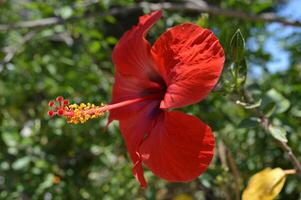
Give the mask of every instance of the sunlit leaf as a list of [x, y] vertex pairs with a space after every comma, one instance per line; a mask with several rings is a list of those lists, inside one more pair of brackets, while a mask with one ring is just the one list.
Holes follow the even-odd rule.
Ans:
[[2, 139], [7, 146], [13, 147], [17, 145], [20, 137], [18, 133], [14, 132], [4, 132], [2, 134], [1, 133]]
[[293, 107], [292, 111], [291, 109], [291, 114], [296, 117], [301, 117], [301, 109], [296, 108], [298, 107]]
[[68, 6], [65, 6], [60, 9], [60, 14], [63, 19], [65, 19], [71, 17], [73, 12], [72, 8]]
[[274, 89], [272, 89], [267, 92], [267, 97], [269, 98], [276, 103], [276, 108], [275, 112], [278, 113], [282, 113], [286, 111], [287, 111], [287, 110], [290, 106], [290, 101], [281, 94]]
[[25, 157], [17, 159], [12, 165], [12, 168], [15, 170], [19, 170], [23, 169], [28, 166], [31, 160], [29, 157]]
[[283, 142], [287, 142], [286, 131], [284, 128], [276, 126], [270, 125], [269, 128], [269, 130], [273, 137], [278, 140]]
[[51, 187], [54, 183], [53, 182], [55, 176], [54, 175], [49, 173], [49, 175], [48, 173], [46, 177], [45, 177], [43, 182], [41, 182], [37, 189], [38, 192], [42, 192], [43, 191], [47, 188]]

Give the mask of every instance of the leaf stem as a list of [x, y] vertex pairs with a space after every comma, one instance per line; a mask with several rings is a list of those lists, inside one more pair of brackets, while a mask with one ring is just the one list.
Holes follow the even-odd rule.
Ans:
[[287, 169], [289, 170], [284, 170], [284, 173], [287, 175], [292, 175], [297, 173], [296, 169]]
[[[289, 145], [286, 142], [278, 140], [274, 139], [277, 143], [287, 155], [288, 157], [288, 158], [294, 167], [295, 169], [295, 174], [298, 174], [301, 178], [301, 165], [295, 154], [293, 152]], [[260, 118], [260, 125], [266, 132], [271, 134], [269, 127], [271, 124], [270, 119], [263, 114], [259, 107], [254, 107], [256, 108], [251, 109], [258, 118]], [[249, 95], [245, 89], [244, 87], [241, 91], [240, 96], [241, 94], [244, 99], [244, 100], [246, 103], [250, 103], [254, 101], [253, 100], [251, 96]]]

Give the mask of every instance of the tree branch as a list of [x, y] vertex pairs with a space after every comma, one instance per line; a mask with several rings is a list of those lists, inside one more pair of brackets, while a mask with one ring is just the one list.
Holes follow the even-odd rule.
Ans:
[[13, 58], [18, 52], [22, 46], [33, 38], [37, 33], [37, 31], [36, 30], [32, 30], [22, 37], [20, 41], [17, 44], [4, 48], [5, 55], [3, 60], [0, 60], [0, 71], [3, 70], [4, 65], [10, 62]]
[[[292, 26], [301, 27], [301, 21], [296, 21], [283, 18], [276, 15], [272, 13], [268, 13], [257, 15], [240, 11], [234, 10], [225, 9], [210, 5], [203, 1], [191, 1], [180, 3], [170, 3], [172, 2], [155, 3], [143, 2], [124, 8], [125, 7], [113, 8], [108, 11], [104, 13], [91, 13], [78, 17], [79, 16], [72, 17], [65, 19], [58, 17], [53, 17], [36, 20], [27, 21], [23, 21], [12, 24], [0, 24], [0, 32], [5, 32], [11, 30], [26, 28], [32, 28], [50, 26], [63, 23], [75, 21], [81, 18], [86, 18], [98, 16], [104, 16], [122, 14], [127, 14], [138, 11], [143, 9], [154, 10], [158, 10], [163, 9], [173, 11], [186, 11], [203, 12], [215, 15], [236, 18], [248, 21], [259, 22], [274, 22]], [[92, 2], [95, 3], [95, 1]]]
[[268, 13], [257, 15], [240, 11], [234, 10], [225, 9], [210, 5], [205, 2], [201, 1], [190, 1], [183, 3], [179, 4], [169, 3], [170, 2], [154, 4], [156, 3], [148, 3], [144, 2], [140, 4], [141, 6], [145, 8], [149, 8], [152, 10], [162, 9], [180, 11], [186, 10], [200, 12], [205, 12], [214, 15], [218, 15], [228, 17], [232, 17], [249, 21], [260, 22], [275, 22], [280, 23], [284, 25], [287, 25], [301, 27], [301, 21], [297, 21], [285, 19], [286, 18], [279, 17], [272, 13]]
[[[295, 154], [293, 152], [289, 145], [285, 142], [280, 140], [275, 139], [277, 143], [287, 155], [290, 161], [294, 167], [296, 171], [296, 172], [301, 178], [301, 165]], [[267, 133], [271, 133], [269, 128], [271, 125], [270, 119], [264, 115], [262, 111], [257, 107], [252, 109], [257, 117], [260, 119], [260, 125]], [[242, 95], [244, 99], [247, 103], [251, 103], [253, 102], [252, 98], [247, 92], [245, 89], [242, 89]]]
[[221, 161], [223, 167], [228, 170], [230, 169], [232, 177], [233, 177], [234, 185], [234, 186], [231, 184], [232, 178], [231, 181], [226, 185], [230, 186], [231, 191], [230, 192], [228, 199], [231, 199], [231, 196], [233, 196], [233, 192], [234, 190], [236, 200], [239, 200], [240, 198], [240, 191], [242, 184], [240, 173], [237, 166], [234, 158], [233, 157], [231, 152], [230, 151], [221, 139], [219, 139], [219, 141], [217, 145], [218, 149], [218, 154]]

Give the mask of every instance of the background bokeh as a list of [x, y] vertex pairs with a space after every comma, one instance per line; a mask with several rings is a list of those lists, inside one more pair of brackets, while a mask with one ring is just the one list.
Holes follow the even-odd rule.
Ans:
[[[214, 159], [207, 172], [191, 183], [169, 183], [154, 176], [146, 169], [146, 176], [150, 187], [142, 190], [130, 171], [132, 166], [118, 128], [118, 123], [114, 123], [106, 130], [106, 118], [92, 120], [82, 125], [71, 125], [61, 118], [51, 118], [47, 117], [48, 101], [60, 95], [68, 98], [73, 102], [110, 102], [114, 71], [111, 56], [112, 49], [123, 33], [137, 23], [138, 17], [150, 11], [148, 7], [138, 8], [142, 1], [133, 0], [0, 0], [0, 71], [0, 199], [43, 199], [47, 200], [56, 199], [181, 199], [238, 199], [250, 176], [266, 167], [289, 169], [293, 168], [286, 155], [277, 144], [272, 137], [255, 124], [240, 123], [253, 117], [253, 113], [234, 102], [240, 97], [221, 81], [217, 90], [201, 103], [183, 108], [188, 113], [196, 115], [211, 126], [214, 131], [216, 139], [216, 153]], [[211, 29], [217, 35], [225, 50], [227, 59], [222, 80], [228, 80], [227, 74], [230, 69], [229, 46], [232, 35], [239, 27], [247, 43], [245, 54], [248, 66], [247, 91], [256, 99], [263, 99], [262, 107], [273, 101], [277, 106], [269, 117], [273, 123], [286, 130], [289, 144], [300, 161], [301, 158], [301, 39], [300, 28], [271, 22], [256, 22], [236, 17], [228, 17], [218, 13], [214, 15], [183, 8], [181, 10], [165, 9], [163, 18], [150, 30], [148, 38], [152, 43], [168, 28], [184, 22], [192, 22]], [[212, 6], [261, 16], [265, 14], [284, 17], [289, 20], [296, 20], [301, 18], [297, 11], [301, 9], [300, 1], [270, 0], [213, 0], [197, 2], [208, 3]], [[300, 179], [295, 175], [290, 175], [278, 199], [301, 200], [301, 188]], [[46, 19], [59, 20], [46, 26], [18, 27], [18, 22]], [[168, 1], [147, 1], [155, 3], [162, 3]], [[185, 2], [179, 1], [169, 1], [173, 4]]]

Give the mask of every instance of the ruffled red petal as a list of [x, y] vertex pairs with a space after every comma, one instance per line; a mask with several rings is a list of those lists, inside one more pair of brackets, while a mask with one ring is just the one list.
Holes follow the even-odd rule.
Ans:
[[124, 34], [115, 47], [113, 51], [112, 58], [117, 72], [124, 76], [132, 76], [149, 79], [150, 77], [157, 76], [157, 74], [153, 67], [154, 64], [150, 52], [150, 46], [149, 42], [145, 38], [146, 34], [153, 24], [159, 20], [162, 15], [162, 11], [156, 11], [146, 15], [139, 18], [139, 22], [137, 26], [135, 26]]
[[[150, 50], [150, 44], [146, 41], [145, 36], [153, 24], [161, 17], [162, 13], [160, 10], [147, 15], [140, 17], [138, 25], [134, 27], [123, 35], [119, 42], [115, 47], [113, 53], [113, 60], [116, 72], [112, 95], [112, 103], [116, 103], [131, 99], [147, 96], [154, 94], [162, 93], [162, 83], [165, 83], [155, 69]], [[142, 161], [138, 149], [144, 138], [146, 133], [150, 130], [152, 125], [156, 119], [157, 112], [162, 112], [158, 109], [160, 104], [160, 100], [146, 100], [143, 102], [116, 109], [110, 111], [109, 122], [113, 120], [119, 120], [121, 131], [131, 158], [134, 164], [133, 171], [134, 175], [143, 187], [147, 186], [143, 174]]]
[[[115, 75], [115, 81], [112, 94], [112, 103], [117, 103], [122, 101], [136, 98], [151, 95], [155, 93], [162, 93], [163, 89], [161, 84], [165, 84], [163, 80], [155, 69], [153, 60], [150, 51], [150, 45], [145, 38], [146, 33], [156, 21], [158, 21], [162, 14], [162, 11], [155, 11], [153, 13], [140, 17], [138, 25], [134, 27], [123, 35], [119, 42], [115, 47], [113, 53], [113, 61], [115, 65], [116, 74]], [[137, 111], [137, 105], [132, 105], [125, 108], [116, 109], [110, 113], [109, 121], [122, 119], [132, 115]]]
[[224, 52], [218, 40], [210, 30], [202, 28], [196, 25], [186, 23], [172, 28], [160, 36], [151, 49], [152, 55], [156, 62], [157, 70], [164, 79], [168, 87], [164, 99], [161, 103], [161, 108], [175, 108], [195, 103], [205, 98], [213, 88], [217, 82], [222, 71], [224, 60]]
[[155, 101], [147, 101], [138, 104], [136, 112], [134, 115], [128, 115], [128, 117], [123, 119], [119, 121], [120, 123], [120, 129], [126, 144], [129, 153], [134, 165], [133, 169], [133, 173], [136, 178], [140, 183], [142, 187], [146, 187], [147, 184], [144, 178], [142, 165], [142, 161], [141, 156], [138, 150], [144, 139], [156, 122], [162, 111], [158, 109], [160, 102], [159, 100]]
[[165, 112], [161, 114], [156, 124], [152, 129], [149, 135], [142, 144], [139, 151], [146, 166], [156, 175], [169, 181], [176, 182], [183, 182], [190, 181], [198, 177], [201, 173], [205, 171], [212, 159], [214, 152], [214, 138], [209, 126], [208, 126], [196, 117], [185, 114], [179, 111], [173, 111], [171, 112]]

